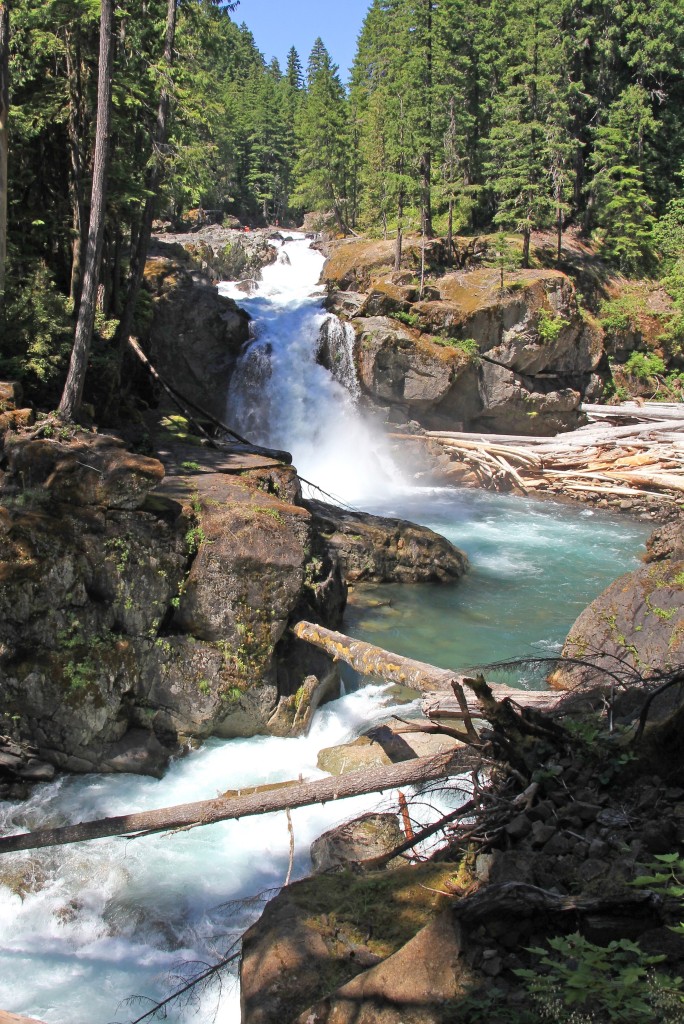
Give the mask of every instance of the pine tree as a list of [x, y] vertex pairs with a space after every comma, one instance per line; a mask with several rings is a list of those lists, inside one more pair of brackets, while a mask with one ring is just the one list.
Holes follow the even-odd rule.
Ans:
[[656, 127], [648, 96], [642, 86], [628, 86], [607, 112], [605, 123], [597, 128], [595, 134], [595, 147], [590, 162], [593, 172], [591, 192], [596, 208], [596, 216], [602, 228], [604, 252], [626, 272], [636, 272], [649, 266], [651, 254], [654, 203], [648, 188], [649, 163], [647, 149], [650, 136]]
[[304, 88], [304, 77], [300, 57], [294, 45], [288, 52], [287, 60], [287, 64], [285, 76], [291, 88], [298, 91]]
[[348, 135], [345, 95], [338, 73], [320, 37], [315, 43], [308, 62], [306, 95], [298, 115], [296, 127], [298, 150], [298, 157], [295, 169], [296, 187], [292, 202], [302, 208], [315, 209], [329, 209], [334, 215], [341, 231], [347, 231], [347, 205]]
[[514, 4], [521, 19], [518, 24], [514, 18], [509, 26], [511, 52], [501, 91], [493, 103], [493, 124], [489, 139], [490, 160], [487, 168], [499, 205], [494, 219], [497, 224], [521, 233], [523, 238], [522, 266], [529, 267], [531, 232], [553, 222], [555, 210], [549, 164], [549, 116], [551, 108], [552, 80], [546, 58], [552, 49], [552, 27], [549, 17], [553, 6], [550, 0], [535, 0], [533, 9], [523, 18], [522, 4]]
[[7, 243], [8, 139], [9, 90], [9, 4], [0, 0], [0, 312], [3, 308], [5, 287]]

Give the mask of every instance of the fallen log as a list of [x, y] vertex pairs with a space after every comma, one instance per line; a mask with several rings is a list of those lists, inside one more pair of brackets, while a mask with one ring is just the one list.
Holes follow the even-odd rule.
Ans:
[[[532, 708], [542, 712], [551, 712], [556, 708], [565, 694], [558, 691], [525, 691], [490, 682], [490, 687], [498, 700], [507, 699], [512, 700], [521, 707]], [[438, 693], [425, 693], [421, 705], [422, 712], [431, 722], [436, 719], [453, 720], [463, 720], [464, 714], [457, 697], [448, 696]], [[466, 697], [468, 701], [468, 712], [473, 719], [481, 717], [482, 711], [476, 698], [466, 691]]]
[[311, 782], [300, 782], [281, 788], [264, 787], [246, 795], [224, 797], [120, 816], [107, 818], [0, 838], [0, 854], [76, 843], [115, 836], [127, 835], [136, 838], [157, 833], [189, 829], [228, 820], [269, 813], [361, 795], [373, 793], [408, 785], [414, 785], [460, 773], [464, 769], [459, 763], [458, 750], [431, 757], [415, 759], [388, 766], [368, 768]]
[[[467, 713], [473, 717], [481, 717], [482, 708], [480, 699], [470, 687], [474, 680], [462, 673], [438, 667], [402, 656], [348, 636], [305, 621], [301, 621], [292, 628], [297, 637], [319, 647], [336, 660], [342, 660], [363, 675], [373, 676], [425, 692], [427, 701], [444, 698], [446, 702], [451, 702], [462, 718], [466, 711], [454, 694], [454, 683], [463, 688], [463, 695], [467, 704]], [[517, 689], [504, 684], [488, 683], [489, 687], [494, 698], [498, 701], [510, 699], [522, 706], [549, 709], [558, 703], [561, 695], [554, 691], [530, 691]]]

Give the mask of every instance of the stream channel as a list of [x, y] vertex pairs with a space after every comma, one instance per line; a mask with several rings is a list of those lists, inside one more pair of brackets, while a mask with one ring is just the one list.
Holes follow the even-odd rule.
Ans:
[[[400, 653], [449, 667], [465, 668], [520, 656], [537, 657], [556, 653], [579, 611], [616, 577], [635, 566], [650, 525], [571, 506], [448, 488], [419, 488], [404, 476], [384, 446], [381, 432], [359, 414], [351, 353], [351, 331], [325, 314], [319, 279], [323, 259], [300, 234], [281, 246], [278, 262], [265, 270], [260, 285], [247, 296], [230, 283], [219, 286], [252, 313], [256, 333], [234, 377], [228, 413], [235, 427], [255, 441], [291, 450], [301, 475], [340, 500], [371, 512], [406, 517], [441, 532], [469, 554], [472, 572], [453, 587], [383, 585], [353, 596], [344, 629]], [[185, 961], [209, 963], [226, 954], [264, 907], [263, 893], [274, 895], [288, 873], [289, 837], [285, 813], [218, 824], [171, 836], [107, 840], [2, 858], [0, 865], [0, 1007], [54, 1024], [105, 1024], [133, 1021], [182, 982]], [[348, 741], [393, 714], [385, 686], [356, 687], [349, 680], [346, 696], [320, 710], [307, 738], [213, 741], [172, 765], [163, 780], [117, 775], [68, 776], [36, 788], [26, 804], [0, 804], [0, 828], [6, 833], [211, 798], [223, 790], [289, 779], [322, 777], [316, 765], [319, 749]], [[393, 793], [293, 811], [296, 852], [293, 879], [308, 874], [310, 842], [325, 830], [365, 810], [397, 806]], [[217, 1024], [240, 1024], [239, 993], [234, 974], [185, 1005], [170, 1006], [165, 1019], [175, 1024], [216, 1020]], [[337, 334], [335, 376], [315, 362], [322, 325]], [[522, 669], [490, 673], [490, 677], [531, 687], [540, 683]]]

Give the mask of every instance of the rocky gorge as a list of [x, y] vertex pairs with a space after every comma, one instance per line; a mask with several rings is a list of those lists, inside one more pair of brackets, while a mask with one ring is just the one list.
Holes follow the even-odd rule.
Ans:
[[[200, 445], [189, 424], [167, 409], [146, 418], [153, 457], [132, 452], [117, 434], [54, 428], [50, 422], [4, 434], [0, 523], [2, 644], [5, 794], [22, 792], [22, 774], [7, 763], [23, 754], [24, 778], [48, 778], [51, 766], [69, 772], [138, 772], [161, 775], [170, 758], [210, 737], [293, 736], [308, 730], [316, 706], [339, 692], [337, 670], [326, 657], [291, 636], [290, 626], [300, 618], [339, 627], [349, 586], [387, 582], [452, 584], [468, 569], [461, 551], [425, 528], [303, 498], [295, 468], [277, 452], [250, 451], [240, 444]], [[518, 947], [545, 938], [551, 904], [525, 912], [530, 927], [517, 925], [533, 889], [553, 890], [568, 921], [576, 895], [614, 875], [616, 854], [628, 879], [648, 853], [671, 848], [680, 834], [658, 820], [676, 821], [682, 790], [662, 758], [653, 760], [629, 800], [628, 825], [615, 817], [616, 792], [594, 778], [597, 771], [566, 750], [545, 766], [556, 780], [497, 819], [497, 840], [478, 857], [470, 847], [462, 866], [434, 864], [392, 868], [364, 879], [356, 862], [391, 851], [403, 838], [396, 815], [351, 829], [357, 852], [349, 855], [349, 834], [317, 863], [352, 868], [287, 887], [245, 939], [242, 973], [244, 1022], [292, 1020], [444, 1022], [455, 1019], [454, 998], [465, 989], [491, 984], [505, 996], [514, 991], [513, 971], [526, 963]], [[573, 426], [600, 356], [598, 334], [577, 311], [571, 282], [554, 272], [534, 272], [502, 302], [490, 271], [474, 271], [478, 306], [470, 318], [455, 279], [449, 300], [430, 293], [417, 304], [414, 284], [364, 278], [356, 269], [354, 281], [368, 292], [333, 294], [335, 309], [365, 313], [353, 318], [360, 385], [392, 422], [505, 425], [509, 412], [521, 432]], [[209, 261], [162, 248], [147, 267], [152, 308], [146, 347], [164, 378], [216, 416], [223, 416], [229, 381], [249, 335], [249, 317], [210, 285]], [[614, 585], [621, 599], [604, 595], [570, 632], [568, 653], [584, 653], [607, 630], [615, 646], [606, 655], [634, 669], [678, 663], [682, 640], [681, 528], [675, 524], [651, 547], [652, 564]], [[430, 746], [372, 732], [355, 745], [359, 758], [375, 757], [380, 748], [386, 764], [455, 746], [441, 736]], [[501, 361], [505, 379], [525, 379], [517, 396], [487, 406], [483, 370]], [[510, 904], [493, 912], [456, 898], [486, 881], [507, 888]], [[550, 404], [540, 425], [537, 384], [550, 367], [572, 392], [565, 420], [557, 400], [564, 388], [543, 394]], [[662, 932], [669, 913], [659, 908], [637, 916], [636, 934]], [[15, 429], [31, 421], [16, 393], [6, 393], [4, 413]], [[328, 753], [322, 769], [347, 771], [355, 762], [346, 747]], [[431, 335], [387, 314], [392, 301], [396, 312], [431, 317]], [[475, 365], [461, 343], [471, 336], [495, 362]], [[556, 339], [541, 340], [539, 325], [561, 322]], [[637, 810], [647, 804], [654, 812], [633, 834]], [[630, 828], [630, 855], [624, 858], [624, 828]], [[393, 289], [413, 289], [410, 297], [390, 296]]]

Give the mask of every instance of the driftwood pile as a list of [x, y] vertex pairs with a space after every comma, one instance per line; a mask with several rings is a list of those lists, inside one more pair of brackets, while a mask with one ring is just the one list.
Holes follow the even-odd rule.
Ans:
[[514, 490], [523, 494], [542, 492], [566, 494], [580, 498], [590, 494], [624, 499], [645, 497], [666, 503], [681, 502], [684, 489], [684, 408], [681, 404], [627, 403], [621, 406], [584, 406], [591, 423], [577, 430], [550, 438], [432, 431], [426, 435], [441, 446], [454, 463], [467, 466], [484, 488], [494, 490]]

